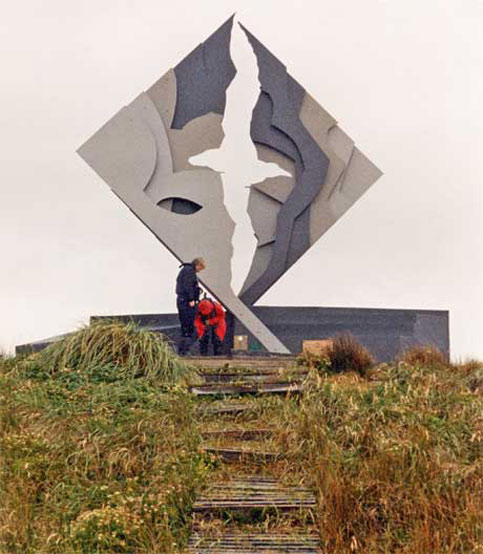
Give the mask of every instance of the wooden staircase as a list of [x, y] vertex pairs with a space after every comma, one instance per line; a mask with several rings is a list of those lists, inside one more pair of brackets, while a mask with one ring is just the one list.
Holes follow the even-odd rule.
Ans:
[[[306, 372], [295, 366], [295, 359], [288, 357], [248, 357], [239, 359], [217, 358], [193, 358], [186, 360], [198, 368], [205, 382], [190, 389], [199, 398], [198, 413], [202, 423], [203, 450], [224, 464], [236, 464], [235, 476], [222, 478], [210, 484], [195, 501], [193, 507], [193, 529], [187, 549], [188, 554], [220, 554], [293, 553], [320, 554], [319, 537], [307, 531], [303, 522], [311, 518], [317, 500], [309, 488], [279, 480], [271, 470], [283, 457], [273, 440], [274, 430], [257, 421], [259, 402], [268, 395], [276, 395], [280, 398], [303, 394]], [[249, 526], [246, 530], [238, 518], [243, 514], [242, 523], [262, 517], [273, 512], [280, 518], [295, 517], [296, 525], [290, 524], [290, 533], [269, 530], [260, 533]], [[229, 521], [215, 532], [210, 525], [199, 525], [199, 518], [209, 521]]]

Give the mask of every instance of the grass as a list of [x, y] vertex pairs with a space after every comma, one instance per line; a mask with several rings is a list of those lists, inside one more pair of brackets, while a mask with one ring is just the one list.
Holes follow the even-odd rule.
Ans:
[[446, 356], [438, 349], [430, 344], [428, 345], [417, 346], [405, 350], [398, 356], [398, 360], [405, 362], [410, 365], [418, 365], [428, 367], [444, 367], [448, 361]]
[[159, 552], [176, 552], [189, 533], [188, 516], [195, 492], [202, 485], [211, 465], [199, 451], [199, 436], [192, 414], [192, 400], [186, 391], [179, 388], [163, 393], [144, 378], [133, 381], [115, 379], [115, 374], [103, 369], [97, 379], [86, 381], [74, 373], [63, 374], [60, 379], [38, 380], [4, 374], [0, 378], [0, 449], [2, 453], [0, 473], [0, 552], [30, 553]]
[[[80, 331], [82, 335], [41, 355], [0, 359], [0, 553], [7, 554], [181, 553], [190, 532], [192, 501], [207, 483], [253, 471], [279, 476], [286, 483], [302, 483], [313, 488], [318, 499], [316, 511], [303, 521], [307, 528], [318, 528], [324, 553], [466, 553], [483, 551], [482, 518], [483, 469], [482, 464], [483, 365], [476, 361], [442, 365], [420, 360], [412, 365], [405, 362], [376, 365], [362, 372], [332, 373], [325, 360], [312, 360], [303, 396], [243, 398], [252, 408], [236, 416], [214, 416], [197, 412], [198, 405], [216, 405], [217, 401], [195, 401], [182, 383], [192, 374], [176, 358], [167, 360], [182, 369], [176, 375], [156, 360], [154, 354], [135, 360], [141, 340], [130, 327], [129, 349], [119, 347], [121, 330], [107, 327], [111, 342], [98, 340], [101, 332]], [[274, 428], [274, 438], [260, 442], [283, 452], [283, 459], [267, 466], [226, 465], [202, 453], [200, 431], [222, 427]], [[247, 530], [296, 533], [301, 515], [261, 514], [241, 520]], [[216, 532], [234, 522], [227, 517], [199, 523]], [[159, 349], [151, 336], [147, 348]], [[94, 350], [85, 349], [81, 336]]]
[[[312, 487], [318, 497], [313, 521], [300, 519], [300, 514], [289, 517], [264, 512], [236, 520], [246, 533], [251, 529], [272, 533], [297, 533], [301, 522], [306, 530], [315, 527], [319, 530], [323, 553], [470, 553], [483, 552], [483, 466], [482, 462], [483, 364], [474, 360], [459, 364], [438, 365], [419, 363], [412, 366], [404, 362], [378, 365], [366, 370], [363, 376], [357, 372], [333, 373], [323, 358], [319, 363], [312, 357], [310, 375], [302, 398], [259, 398], [253, 410], [225, 420], [225, 427], [271, 427], [276, 433], [269, 441], [270, 450], [284, 452], [284, 459], [266, 465], [238, 463], [216, 467], [217, 479], [224, 481], [238, 474], [254, 472], [277, 476], [286, 484], [300, 483]], [[233, 527], [233, 519], [207, 520], [206, 525], [214, 534]], [[223, 422], [207, 421], [203, 429], [223, 428]], [[268, 441], [260, 441], [261, 448]]]
[[[142, 552], [177, 553], [189, 534], [189, 512], [195, 493], [203, 484], [212, 463], [199, 450], [200, 438], [193, 414], [193, 401], [186, 388], [172, 382], [184, 379], [189, 373], [170, 352], [166, 352], [160, 338], [111, 323], [104, 328], [83, 329], [73, 336], [38, 355], [0, 360], [0, 553], [57, 553], [62, 554], [107, 552], [126, 553]], [[136, 363], [135, 354], [145, 345], [145, 356]]]
[[115, 321], [100, 320], [88, 325], [52, 344], [41, 352], [35, 361], [40, 371], [53, 375], [68, 369], [76, 370], [84, 373], [100, 366], [116, 367], [120, 375], [126, 378], [138, 377], [142, 376], [169, 385], [178, 383], [182, 380], [193, 377], [193, 373], [173, 351], [170, 345], [160, 334], [136, 327], [134, 323], [125, 324]]
[[287, 453], [286, 471], [297, 474], [312, 485], [318, 494], [318, 523], [325, 552], [402, 552], [406, 553], [477, 552], [483, 548], [481, 529], [483, 484], [482, 449], [482, 398], [474, 384], [475, 373], [483, 367], [460, 371], [454, 366], [425, 367], [401, 363], [380, 366], [368, 371], [365, 380], [355, 373], [340, 375], [312, 375], [302, 403], [290, 402], [277, 414], [281, 449]]
[[352, 371], [358, 372], [360, 375], [364, 375], [367, 370], [374, 365], [375, 361], [372, 355], [368, 349], [359, 343], [355, 337], [349, 333], [344, 333], [335, 336], [327, 347], [323, 355], [319, 355], [308, 352], [304, 352], [298, 359], [299, 364], [318, 371], [337, 373]]

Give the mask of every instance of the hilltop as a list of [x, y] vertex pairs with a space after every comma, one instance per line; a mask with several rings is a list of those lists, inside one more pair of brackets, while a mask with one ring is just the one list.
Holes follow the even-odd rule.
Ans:
[[[315, 503], [304, 517], [264, 508], [236, 518], [221, 510], [219, 516], [197, 521], [198, 529], [216, 535], [235, 525], [246, 532], [291, 535], [300, 526], [319, 537], [322, 552], [476, 552], [482, 545], [477, 525], [481, 522], [482, 467], [481, 463], [483, 366], [478, 361], [454, 366], [435, 356], [421, 357], [336, 374], [326, 358], [310, 357], [298, 360], [293, 368], [284, 368], [284, 380], [293, 379], [302, 384], [302, 394], [249, 395], [220, 402], [245, 404], [245, 408], [212, 417], [220, 396], [208, 401], [189, 392], [190, 383], [202, 388], [203, 376], [165, 350], [161, 365], [158, 339], [146, 334], [140, 338], [132, 328], [128, 342], [122, 342], [117, 359], [112, 344], [104, 341], [105, 362], [98, 354], [86, 362], [87, 343], [78, 342], [78, 350], [55, 346], [49, 353], [0, 360], [0, 537], [1, 553], [165, 553], [184, 552], [194, 523], [193, 508], [214, 483], [255, 468], [260, 476], [269, 474], [286, 486], [302, 486], [313, 492]], [[270, 430], [270, 434], [246, 437], [245, 450], [278, 453], [261, 461], [250, 455], [229, 461], [217, 451], [234, 449], [235, 429]], [[219, 375], [221, 370], [204, 368], [202, 372]], [[144, 346], [141, 350], [129, 346], [131, 340]], [[236, 370], [247, 377], [242, 361]]]

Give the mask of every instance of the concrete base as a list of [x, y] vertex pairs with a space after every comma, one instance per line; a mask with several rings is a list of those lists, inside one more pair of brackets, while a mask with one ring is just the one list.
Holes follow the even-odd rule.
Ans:
[[[402, 350], [417, 345], [432, 344], [449, 356], [450, 351], [449, 336], [449, 311], [430, 310], [346, 308], [298, 307], [261, 307], [253, 307], [254, 314], [295, 354], [302, 352], [303, 340], [326, 339], [340, 333], [348, 332], [352, 334], [369, 349], [378, 361], [390, 361]], [[176, 342], [179, 338], [179, 324], [177, 314], [151, 314], [145, 315], [99, 316], [119, 319], [125, 321], [133, 320], [140, 325], [163, 333]], [[236, 320], [234, 335], [248, 335], [248, 354], [263, 354], [267, 350]]]

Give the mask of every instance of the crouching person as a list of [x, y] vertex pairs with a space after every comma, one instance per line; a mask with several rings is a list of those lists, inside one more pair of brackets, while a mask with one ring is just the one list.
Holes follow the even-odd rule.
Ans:
[[225, 312], [220, 303], [209, 299], [203, 299], [198, 305], [194, 323], [200, 343], [200, 352], [202, 356], [207, 356], [210, 341], [213, 342], [213, 352], [215, 356], [222, 354], [222, 345], [226, 332], [226, 327]]

